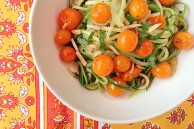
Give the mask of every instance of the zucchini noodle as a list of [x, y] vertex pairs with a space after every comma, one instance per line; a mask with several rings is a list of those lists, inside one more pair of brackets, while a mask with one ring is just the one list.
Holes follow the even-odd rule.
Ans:
[[139, 89], [142, 90], [147, 88], [150, 82], [148, 76], [144, 74], [140, 73], [139, 76], [143, 77], [145, 79], [145, 83], [141, 86], [137, 89]]
[[165, 47], [163, 47], [161, 48], [164, 53], [164, 56], [163, 57], [158, 59], [161, 63], [162, 62], [166, 60], [169, 56], [169, 52], [167, 48]]
[[[180, 31], [186, 31], [188, 28], [188, 24], [184, 17], [188, 9], [186, 5], [182, 2], [176, 2], [168, 6], [162, 6], [159, 0], [146, 0], [149, 10], [140, 20], [137, 20], [139, 16], [135, 17], [131, 12], [129, 14], [129, 5], [135, 0], [75, 0], [69, 2], [71, 7], [79, 11], [83, 17], [79, 25], [70, 32], [73, 34], [71, 41], [78, 57], [75, 61], [79, 64], [78, 73], [74, 73], [68, 67], [67, 70], [71, 75], [79, 80], [81, 85], [88, 90], [107, 89], [107, 84], [111, 84], [125, 90], [129, 91], [130, 93], [129, 97], [132, 97], [144, 91], [149, 89], [154, 78], [151, 69], [156, 67], [160, 63], [167, 61], [170, 61], [180, 53], [180, 49], [176, 48], [173, 42], [174, 35]], [[102, 76], [96, 73], [94, 67], [95, 62], [100, 55], [109, 56], [112, 60], [113, 65], [111, 66], [107, 64], [106, 68], [113, 67], [111, 72], [107, 75]], [[105, 19], [110, 15], [106, 12], [107, 16], [100, 15], [100, 20], [106, 20], [102, 23], [97, 21], [92, 17], [94, 6], [101, 3], [111, 8], [108, 10], [111, 15], [107, 20]], [[119, 44], [119, 39], [125, 40], [124, 38], [120, 38], [120, 35], [129, 30], [134, 32], [137, 36], [137, 44], [130, 44], [134, 42], [130, 38], [127, 43], [131, 45], [125, 46], [126, 50], [122, 49], [121, 44]], [[115, 57], [123, 56], [130, 60], [130, 66], [124, 71], [116, 70]], [[151, 52], [146, 55], [141, 55], [141, 51], [146, 40], [148, 40], [153, 46], [150, 47]], [[160, 19], [159, 22], [153, 24], [150, 20], [158, 17], [163, 17], [166, 21], [165, 25]], [[126, 86], [115, 81], [113, 77], [118, 77], [126, 82]], [[69, 23], [63, 23], [63, 30], [67, 27]], [[127, 51], [129, 47], [134, 46], [135, 49]], [[106, 62], [106, 59], [102, 59], [100, 66], [104, 62]]]

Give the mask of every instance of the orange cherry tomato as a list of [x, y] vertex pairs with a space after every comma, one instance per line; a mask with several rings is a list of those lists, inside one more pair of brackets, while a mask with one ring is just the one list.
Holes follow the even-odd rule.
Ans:
[[194, 43], [194, 39], [192, 35], [188, 32], [182, 31], [184, 32], [179, 32], [176, 34], [175, 35], [173, 39], [173, 42], [176, 47], [182, 50], [187, 50], [193, 47]]
[[133, 81], [133, 79], [138, 77], [142, 70], [136, 67], [134, 67], [134, 69], [132, 73], [130, 73], [130, 70], [127, 71], [121, 74], [121, 79], [123, 79], [125, 81], [129, 81], [129, 82]]
[[93, 68], [94, 73], [100, 76], [107, 76], [113, 71], [114, 65], [113, 60], [108, 56], [103, 54], [101, 55], [100, 55], [94, 58], [92, 65], [92, 70]]
[[65, 62], [71, 62], [75, 60], [76, 58], [76, 52], [75, 51], [72, 47], [67, 46], [63, 47], [60, 51], [60, 58]]
[[171, 71], [172, 71], [171, 67], [168, 62], [163, 62], [161, 63], [156, 65], [156, 68], [152, 68], [151, 71], [152, 73], [155, 77], [163, 79], [163, 78], [167, 78], [171, 75]]
[[166, 20], [164, 16], [160, 15], [156, 16], [154, 16], [147, 19], [148, 22], [151, 22], [151, 25], [153, 25], [161, 23], [161, 24], [157, 29], [161, 30], [162, 29], [166, 26]]
[[104, 24], [110, 19], [111, 15], [111, 10], [110, 6], [104, 3], [98, 3], [94, 5], [91, 11], [91, 17], [94, 22], [100, 24]]
[[167, 6], [175, 2], [175, 0], [159, 0], [160, 2], [163, 6]]
[[65, 29], [70, 30], [72, 30], [76, 28], [80, 23], [82, 19], [82, 14], [78, 11], [74, 9], [70, 8], [65, 8], [67, 9], [62, 10], [59, 15], [58, 18], [58, 23], [60, 26], [61, 28], [64, 24], [68, 24], [67, 25], [65, 28]]
[[118, 37], [117, 42], [118, 47], [121, 51], [126, 52], [131, 52], [135, 50], [138, 44], [138, 37], [136, 33], [130, 30], [126, 30], [126, 31], [121, 32]]
[[143, 57], [147, 57], [148, 56], [152, 53], [154, 46], [150, 41], [146, 39], [146, 40], [143, 41], [141, 46], [139, 50], [138, 48], [136, 51], [137, 54]]
[[[126, 92], [126, 90], [120, 88], [110, 83], [108, 83], [107, 86], [107, 90], [110, 95], [114, 97], [119, 97], [125, 94]], [[115, 76], [117, 77], [114, 77], [111, 79], [124, 86], [126, 86], [127, 85], [125, 81], [120, 78], [121, 77]]]
[[68, 44], [71, 40], [72, 37], [70, 32], [67, 30], [58, 30], [55, 36], [55, 43], [59, 45], [63, 45]]
[[140, 20], [144, 18], [145, 18], [148, 13], [149, 9], [148, 8], [148, 4], [144, 1], [146, 0], [134, 0], [130, 3], [129, 8], [129, 12], [131, 15], [133, 17], [138, 20]]
[[120, 56], [116, 56], [113, 60], [114, 64], [114, 69], [118, 72], [125, 72], [131, 67], [131, 63], [130, 59], [126, 56], [122, 55], [118, 55]]

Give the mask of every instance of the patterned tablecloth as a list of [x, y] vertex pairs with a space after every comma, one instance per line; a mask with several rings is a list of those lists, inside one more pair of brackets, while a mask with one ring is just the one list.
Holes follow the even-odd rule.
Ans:
[[46, 87], [40, 77], [34, 65], [30, 51], [29, 44], [28, 28], [29, 24], [29, 15], [33, 0], [0, 0], [0, 129], [70, 129], [194, 129], [194, 95], [189, 98], [184, 102], [180, 105], [172, 110], [164, 114], [153, 119], [138, 123], [129, 124], [121, 125], [117, 125], [100, 122], [87, 118], [73, 111], [59, 101]]

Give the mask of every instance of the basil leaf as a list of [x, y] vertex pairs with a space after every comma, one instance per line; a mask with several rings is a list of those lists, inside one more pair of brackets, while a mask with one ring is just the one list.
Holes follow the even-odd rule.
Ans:
[[131, 23], [136, 22], [134, 21], [138, 21], [129, 14], [126, 14], [126, 19]]
[[105, 48], [104, 35], [105, 32], [101, 30], [100, 31], [99, 37], [100, 45], [100, 51], [103, 53], [105, 53]]
[[147, 35], [146, 31], [147, 31], [151, 24], [151, 22], [147, 22], [142, 26], [142, 30], [140, 32], [140, 39], [138, 45], [137, 49], [138, 48], [139, 49], [140, 48], [142, 43], [145, 39]]
[[88, 43], [91, 44], [93, 41], [93, 37], [95, 33], [94, 30], [90, 35], [88, 39]]

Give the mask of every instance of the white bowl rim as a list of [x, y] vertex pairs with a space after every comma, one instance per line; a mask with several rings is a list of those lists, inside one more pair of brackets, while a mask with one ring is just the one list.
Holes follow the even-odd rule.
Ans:
[[99, 117], [94, 116], [81, 111], [78, 108], [71, 106], [71, 104], [67, 102], [59, 96], [57, 94], [55, 91], [55, 89], [51, 86], [49, 84], [45, 78], [45, 75], [42, 74], [42, 71], [40, 67], [39, 66], [38, 62], [37, 62], [35, 53], [33, 52], [34, 48], [33, 43], [33, 39], [31, 38], [32, 32], [31, 33], [32, 27], [33, 25], [31, 24], [33, 20], [34, 12], [36, 8], [36, 5], [38, 0], [34, 0], [31, 10], [30, 14], [29, 27], [29, 34], [30, 46], [34, 63], [39, 73], [39, 74], [50, 91], [63, 103], [68, 107], [74, 111], [84, 116], [97, 121], [102, 122], [108, 123], [111, 124], [122, 124], [133, 123], [142, 122], [146, 120], [149, 120], [156, 117], [161, 115], [173, 109], [178, 106], [184, 101], [187, 99], [193, 94], [194, 90], [187, 94], [178, 101], [175, 103], [166, 108], [161, 111], [154, 114], [152, 114], [149, 116], [143, 117], [138, 119], [134, 119], [129, 121], [130, 120], [109, 120]]

